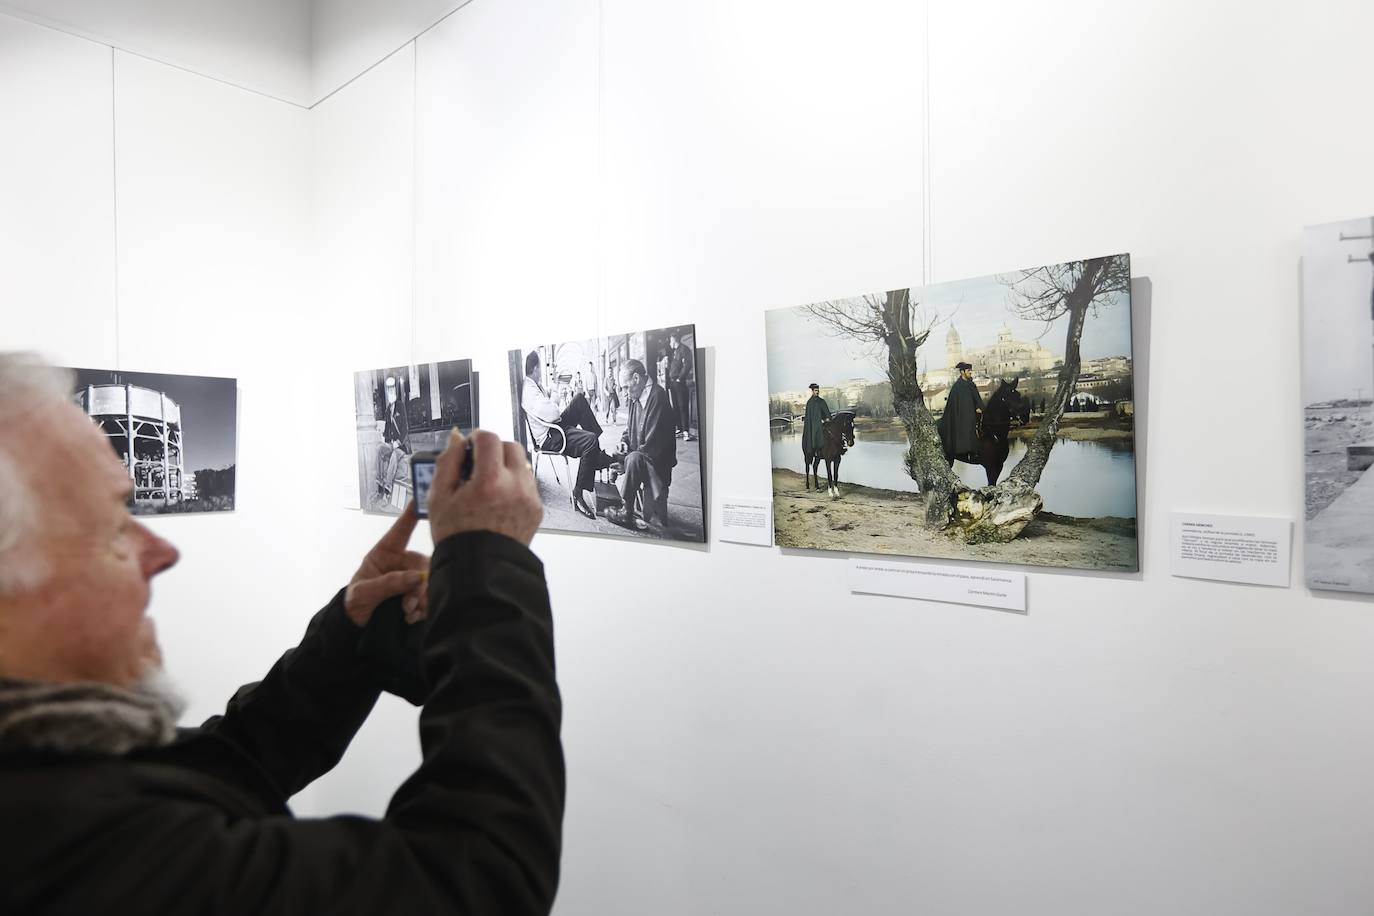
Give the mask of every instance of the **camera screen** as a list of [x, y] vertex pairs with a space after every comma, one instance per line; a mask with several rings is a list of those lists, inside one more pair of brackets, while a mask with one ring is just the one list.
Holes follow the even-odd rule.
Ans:
[[417, 507], [417, 513], [419, 517], [426, 517], [428, 513], [428, 500], [436, 466], [433, 461], [413, 461], [412, 466], [412, 475], [414, 487], [414, 496]]

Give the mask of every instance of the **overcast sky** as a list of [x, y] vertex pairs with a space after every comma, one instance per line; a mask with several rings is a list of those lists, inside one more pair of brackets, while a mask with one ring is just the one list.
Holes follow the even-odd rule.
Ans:
[[[1050, 325], [1018, 318], [1009, 307], [1009, 289], [1001, 280], [1015, 278], [1018, 274], [1003, 274], [939, 284], [913, 290], [913, 302], [920, 304], [922, 324], [938, 316], [938, 323], [920, 354], [920, 369], [931, 372], [947, 368], [945, 338], [951, 323], [957, 329], [965, 352], [995, 343], [998, 331], [1005, 323], [1014, 339], [1040, 343], [1061, 358], [1064, 351], [1067, 317], [1062, 317]], [[803, 390], [812, 380], [826, 387], [848, 378], [885, 379], [885, 356], [876, 345], [866, 347], [851, 339], [834, 337], [829, 329], [809, 317], [802, 307], [772, 310], [766, 313], [769, 392]], [[1122, 294], [1087, 319], [1081, 343], [1082, 359], [1131, 355], [1129, 296]]]
[[1374, 329], [1371, 325], [1371, 284], [1374, 278], [1369, 262], [1350, 263], [1346, 257], [1366, 258], [1372, 246], [1371, 240], [1341, 241], [1339, 235], [1371, 235], [1371, 219], [1365, 218], [1305, 228], [1304, 232], [1302, 325], [1303, 345], [1304, 401], [1308, 403], [1355, 397], [1359, 388], [1367, 399], [1374, 391], [1374, 357], [1370, 354]]
[[127, 383], [163, 392], [181, 407], [184, 466], [188, 473], [199, 470], [224, 468], [236, 463], [236, 379], [87, 369], [75, 369], [77, 376], [77, 392], [90, 384]]

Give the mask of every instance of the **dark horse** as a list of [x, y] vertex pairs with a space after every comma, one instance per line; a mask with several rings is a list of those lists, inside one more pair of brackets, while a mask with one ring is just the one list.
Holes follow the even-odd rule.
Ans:
[[[984, 408], [977, 433], [978, 445], [977, 461], [985, 470], [989, 486], [997, 485], [1010, 450], [1009, 434], [1013, 424], [1024, 424], [1030, 421], [1030, 404], [1017, 390], [1019, 379], [1008, 382], [1003, 378], [996, 390], [989, 398]], [[965, 460], [974, 456], [962, 456], [958, 459]]]
[[817, 490], [820, 490], [818, 472], [819, 462], [824, 459], [827, 471], [828, 490], [832, 499], [838, 497], [839, 467], [841, 459], [848, 447], [855, 445], [854, 412], [845, 410], [837, 412], [822, 422], [823, 445], [819, 450], [813, 450], [808, 443], [803, 442], [804, 469], [807, 489], [811, 490], [811, 481], [814, 476]]

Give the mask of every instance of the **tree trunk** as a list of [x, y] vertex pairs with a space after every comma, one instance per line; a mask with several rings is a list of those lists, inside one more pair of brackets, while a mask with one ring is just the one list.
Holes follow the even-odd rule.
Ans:
[[927, 527], [945, 529], [950, 523], [954, 494], [963, 487], [946, 462], [934, 420], [926, 406], [917, 371], [916, 351], [921, 343], [911, 333], [910, 299], [908, 289], [888, 292], [883, 308], [888, 356], [887, 375], [892, 393], [894, 411], [905, 427], [908, 445], [904, 461], [907, 474], [914, 480], [925, 497]]
[[1035, 487], [1045, 467], [1052, 448], [1057, 440], [1057, 433], [1064, 413], [1076, 387], [1081, 371], [1081, 339], [1096, 283], [1096, 273], [1101, 271], [1101, 259], [1093, 259], [1085, 268], [1083, 278], [1069, 297], [1068, 306], [1069, 321], [1066, 335], [1065, 360], [1059, 374], [1058, 385], [1035, 436], [1027, 448], [1027, 452], [1008, 478], [1007, 483]]
[[984, 488], [960, 496], [955, 505], [955, 518], [962, 527], [965, 540], [970, 543], [1010, 541], [1016, 537], [1043, 507], [1043, 500], [1035, 490], [1057, 438], [1058, 427], [1081, 374], [1081, 340], [1087, 313], [1095, 294], [1099, 276], [1105, 267], [1106, 259], [1095, 259], [1086, 263], [1083, 275], [1067, 299], [1069, 321], [1066, 333], [1065, 357], [1054, 396], [1026, 453], [1008, 477], [996, 486]]
[[1069, 321], [1066, 336], [1065, 357], [1053, 398], [1027, 451], [1012, 473], [998, 486], [972, 489], [963, 484], [947, 464], [936, 425], [926, 406], [917, 375], [916, 351], [926, 338], [912, 336], [909, 290], [889, 291], [882, 308], [889, 359], [887, 373], [892, 392], [894, 410], [905, 427], [909, 444], [905, 459], [906, 470], [925, 496], [925, 525], [942, 530], [953, 525], [955, 533], [968, 543], [1006, 542], [1015, 538], [1043, 508], [1043, 500], [1035, 490], [1057, 438], [1058, 428], [1081, 373], [1081, 339], [1087, 315], [1109, 259], [1087, 260], [1083, 272], [1065, 301]]

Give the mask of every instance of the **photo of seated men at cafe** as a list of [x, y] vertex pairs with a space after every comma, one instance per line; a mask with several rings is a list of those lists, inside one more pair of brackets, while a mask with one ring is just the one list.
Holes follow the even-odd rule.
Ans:
[[451, 429], [456, 427], [466, 436], [477, 424], [476, 377], [471, 368], [471, 360], [465, 359], [355, 372], [355, 392], [358, 473], [360, 506], [364, 512], [400, 515], [411, 496], [410, 458], [416, 451], [442, 450]]
[[526, 447], [545, 510], [544, 529], [705, 542], [703, 452], [700, 431], [700, 406], [694, 324], [522, 348], [508, 352], [515, 439]]

